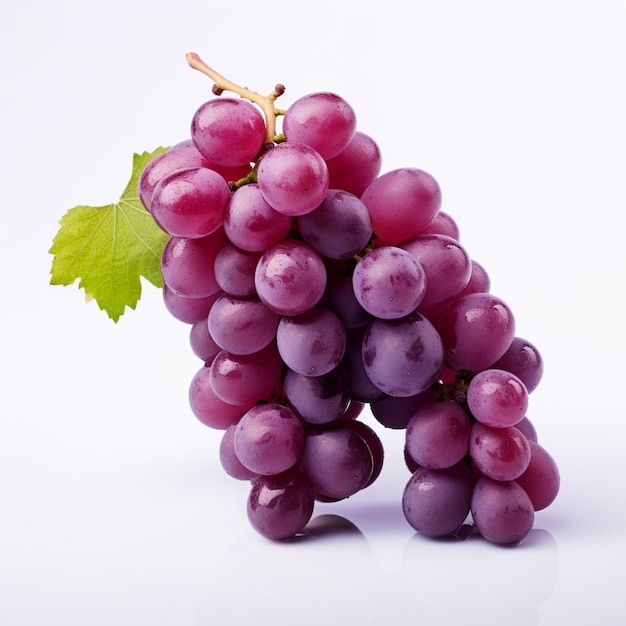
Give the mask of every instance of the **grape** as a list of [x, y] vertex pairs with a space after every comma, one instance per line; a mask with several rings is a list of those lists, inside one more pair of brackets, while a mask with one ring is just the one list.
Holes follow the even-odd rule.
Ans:
[[469, 513], [474, 478], [468, 467], [461, 462], [449, 468], [437, 469], [419, 468], [413, 473], [404, 490], [402, 498], [403, 513], [410, 525], [421, 534], [431, 537], [442, 537], [453, 533], [463, 524]]
[[445, 348], [445, 361], [454, 369], [478, 372], [489, 367], [502, 356], [510, 346], [515, 332], [515, 322], [512, 310], [500, 299], [488, 293], [475, 293], [462, 297], [449, 307], [438, 320], [437, 327]]
[[331, 424], [312, 428], [307, 432], [304, 450], [299, 463], [300, 468], [315, 492], [331, 499], [342, 499], [350, 497], [366, 486], [374, 469], [372, 452], [362, 437], [349, 427]]
[[378, 426], [402, 431], [404, 465], [411, 474], [402, 494], [402, 511], [410, 527], [429, 538], [456, 534], [469, 517], [476, 535], [496, 544], [519, 543], [532, 528], [535, 513], [553, 503], [561, 486], [557, 463], [538, 442], [537, 430], [528, 417], [529, 396], [543, 377], [543, 358], [533, 343], [515, 335], [515, 319], [508, 305], [492, 293], [488, 271], [469, 255], [454, 217], [442, 208], [442, 193], [436, 178], [420, 168], [400, 167], [381, 174], [382, 155], [377, 141], [357, 129], [353, 106], [334, 93], [320, 91], [303, 96], [282, 112], [273, 102], [285, 89], [279, 84], [267, 98], [224, 79], [190, 53], [189, 64], [214, 79], [214, 94], [232, 91], [242, 99], [218, 97], [201, 105], [191, 119], [190, 136], [150, 161], [137, 179], [139, 198], [156, 223], [169, 237], [160, 257], [164, 305], [174, 318], [189, 325], [189, 346], [203, 364], [190, 380], [188, 395], [191, 412], [204, 426], [223, 431], [218, 456], [225, 473], [237, 480], [251, 482], [246, 509], [251, 526], [266, 539], [285, 540], [305, 531], [317, 502], [332, 504], [369, 487], [381, 474], [385, 457], [382, 439], [360, 418], [367, 404]]
[[251, 480], [256, 478], [260, 475], [245, 467], [238, 458], [235, 452], [234, 444], [235, 432], [237, 428], [237, 424], [232, 424], [224, 431], [219, 448], [219, 456], [220, 462], [223, 468], [228, 475], [238, 480]]
[[431, 223], [441, 207], [441, 191], [438, 183], [429, 173], [413, 168], [401, 168], [384, 173], [376, 178], [364, 191], [361, 198], [368, 208], [372, 219], [374, 233], [389, 245], [399, 244], [417, 236]]
[[326, 160], [336, 156], [346, 148], [353, 136], [356, 129], [356, 115], [351, 105], [338, 95], [328, 92], [318, 92], [301, 97], [292, 104], [285, 113], [283, 121], [283, 132], [288, 142], [301, 142], [312, 147]]
[[514, 337], [513, 341], [503, 356], [491, 366], [494, 368], [505, 370], [515, 374], [523, 383], [530, 394], [538, 385], [543, 375], [543, 360], [537, 348], [530, 342], [519, 337]]
[[299, 418], [288, 407], [274, 403], [267, 403], [253, 407], [243, 415], [237, 425], [234, 436], [234, 448], [236, 456], [244, 466], [253, 472], [263, 475], [270, 475], [282, 473], [295, 465], [302, 455], [305, 441], [305, 433], [303, 425]]
[[346, 346], [346, 332], [335, 314], [325, 307], [317, 305], [304, 313], [298, 315], [281, 317], [276, 334], [278, 350], [283, 361], [289, 368], [298, 373], [309, 376], [319, 376], [329, 372], [339, 365], [344, 355]]
[[163, 251], [161, 258], [161, 271], [164, 281], [172, 290], [181, 295], [194, 298], [208, 297], [222, 290], [215, 278], [214, 265], [216, 256], [226, 243], [226, 238], [222, 228], [218, 228], [216, 231], [207, 236], [195, 239], [176, 237], [170, 237]]
[[229, 241], [242, 250], [253, 251], [263, 251], [283, 240], [289, 232], [292, 222], [292, 217], [279, 212], [272, 208], [265, 200], [258, 184], [250, 183], [239, 188], [232, 194], [224, 218], [224, 229]]
[[274, 147], [261, 158], [258, 164], [257, 179], [261, 191], [267, 203], [279, 212], [291, 216], [303, 215], [311, 211], [321, 204], [329, 188], [328, 169], [321, 155], [308, 145], [300, 142], [285, 142]]
[[294, 239], [287, 239], [266, 250], [260, 258], [256, 267], [254, 280], [257, 293], [261, 300], [271, 309], [282, 315], [296, 315], [306, 312], [318, 303], [325, 290], [327, 278], [325, 266], [321, 258], [310, 246]]
[[215, 394], [226, 403], [240, 405], [252, 404], [265, 397], [279, 384], [282, 370], [282, 363], [276, 345], [272, 343], [254, 354], [236, 355], [223, 350], [217, 354], [210, 366], [210, 381]]
[[478, 478], [474, 487], [471, 500], [471, 514], [476, 527], [482, 536], [493, 543], [502, 544], [511, 544], [520, 542], [531, 531], [534, 520], [534, 513], [532, 503], [523, 488], [514, 481], [499, 481], [483, 476]]
[[535, 511], [543, 510], [555, 500], [560, 488], [560, 474], [556, 463], [550, 454], [540, 445], [533, 440], [529, 440], [530, 454], [530, 461], [526, 470], [515, 479], [528, 495]]
[[385, 246], [374, 249], [361, 258], [354, 269], [353, 278], [353, 287], [356, 298], [363, 308], [373, 316], [382, 319], [396, 319], [404, 317], [416, 310], [427, 290], [427, 279], [421, 264], [409, 253], [394, 246]]
[[[372, 228], [371, 219], [367, 208], [359, 198], [345, 191], [336, 189], [329, 189], [323, 201], [312, 211], [295, 218], [300, 236], [315, 250], [324, 257], [335, 259], [348, 259], [361, 251], [369, 242], [372, 235]], [[331, 222], [334, 227], [329, 231], [328, 226]]]
[[256, 294], [255, 279], [255, 273], [258, 262], [261, 256], [261, 252], [251, 252], [243, 250], [228, 242], [216, 255], [213, 268], [215, 279], [223, 291], [233, 296], [250, 296]]
[[277, 540], [289, 539], [302, 531], [312, 516], [315, 502], [313, 492], [303, 476], [296, 468], [281, 474], [270, 476], [262, 476], [254, 481], [248, 498], [247, 509], [248, 518], [253, 528], [260, 534], [268, 539]]
[[265, 138], [265, 122], [260, 112], [250, 103], [243, 100], [228, 98], [216, 98], [202, 104], [193, 115], [191, 126], [191, 137], [197, 149], [209, 162], [228, 167], [236, 167], [252, 162], [259, 152]]
[[461, 461], [466, 455], [470, 449], [470, 436], [471, 426], [469, 417], [461, 406], [452, 400], [446, 400], [439, 402], [433, 401], [420, 405], [407, 424], [405, 438], [405, 448], [407, 452], [416, 463], [423, 467], [431, 469], [442, 469], [450, 467]]
[[188, 394], [190, 406], [193, 413], [199, 421], [213, 429], [223, 430], [238, 422], [241, 418], [252, 406], [252, 401], [241, 405], [224, 402], [215, 393], [211, 384], [210, 367], [204, 366], [196, 372], [191, 381]]
[[506, 481], [515, 480], [525, 472], [530, 462], [531, 451], [529, 443], [525, 436], [516, 427], [495, 428], [476, 422], [471, 428], [471, 434], [469, 451], [475, 467], [484, 475], [495, 480]]
[[228, 185], [222, 176], [212, 170], [204, 168], [190, 168], [175, 171], [164, 177], [154, 189], [151, 204], [151, 211], [155, 221], [164, 231], [173, 236], [192, 238], [203, 237], [210, 234], [222, 226], [223, 220], [230, 194]]
[[430, 322], [417, 312], [398, 320], [374, 320], [368, 325], [363, 338], [363, 364], [368, 377], [381, 390], [388, 395], [397, 396], [412, 396], [424, 391], [436, 382], [443, 365], [443, 349], [440, 337]]
[[525, 416], [528, 406], [528, 393], [522, 381], [516, 376], [504, 370], [490, 368], [480, 372], [470, 381], [467, 391], [467, 398], [468, 406], [473, 416], [479, 421], [489, 426], [500, 427], [514, 426]]
[[322, 424], [330, 422], [343, 416], [347, 410], [351, 397], [350, 382], [344, 370], [338, 367], [320, 376], [308, 376], [289, 370], [285, 373], [283, 389], [288, 400], [302, 418], [312, 424]]
[[348, 144], [338, 155], [326, 160], [329, 176], [329, 188], [341, 189], [360, 197], [369, 184], [374, 181], [381, 171], [382, 157], [379, 146], [369, 135], [357, 130]]
[[200, 298], [194, 298], [180, 295], [175, 292], [165, 284], [162, 291], [164, 304], [169, 313], [176, 319], [184, 323], [193, 324], [201, 320], [206, 319], [214, 301], [218, 298], [221, 293], [220, 291], [211, 295]]
[[439, 234], [423, 234], [405, 243], [401, 247], [412, 255], [419, 263], [422, 268], [426, 278], [426, 288], [421, 301], [423, 305], [428, 306], [439, 304], [456, 296], [468, 284], [471, 274], [471, 260], [467, 252], [455, 239]]
[[405, 429], [418, 408], [432, 400], [432, 395], [429, 390], [412, 396], [404, 397], [385, 396], [382, 398], [371, 402], [370, 406], [372, 413], [378, 422], [387, 428], [398, 429]]
[[207, 318], [203, 318], [192, 324], [189, 333], [189, 342], [193, 353], [204, 362], [210, 364], [214, 358], [222, 349], [214, 341], [209, 332]]

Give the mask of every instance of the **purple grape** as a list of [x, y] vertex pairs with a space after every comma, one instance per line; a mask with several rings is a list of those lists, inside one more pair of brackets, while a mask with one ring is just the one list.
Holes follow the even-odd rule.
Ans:
[[272, 475], [281, 473], [294, 466], [302, 455], [305, 442], [305, 434], [304, 427], [301, 421], [289, 407], [274, 403], [265, 403], [254, 406], [242, 416], [237, 425], [234, 437], [234, 449], [237, 457], [242, 464], [251, 471], [261, 475]]
[[214, 358], [221, 350], [210, 335], [208, 327], [208, 322], [205, 317], [191, 325], [189, 336], [189, 342], [193, 353], [204, 362], [210, 364]]
[[342, 499], [352, 496], [366, 486], [373, 472], [373, 458], [371, 450], [363, 438], [350, 428], [335, 423], [311, 428], [307, 433], [304, 449], [299, 466], [314, 491], [330, 499]]
[[327, 166], [320, 154], [306, 144], [298, 142], [286, 142], [277, 145], [266, 153], [257, 164], [257, 181], [264, 198], [275, 210], [286, 215], [295, 216], [306, 214], [319, 206], [325, 197], [329, 187]]
[[388, 395], [405, 397], [416, 395], [426, 390], [437, 381], [443, 365], [443, 347], [438, 333], [429, 321], [417, 312], [399, 320], [374, 320], [367, 326], [363, 339], [363, 364], [368, 377], [382, 391]]
[[294, 102], [286, 111], [283, 120], [283, 131], [287, 142], [301, 142], [310, 146], [314, 149], [326, 160], [336, 156], [347, 147], [355, 132], [356, 128], [356, 115], [349, 103], [336, 94], [328, 92], [318, 92], [303, 96]]
[[384, 462], [384, 448], [381, 440], [373, 429], [358, 419], [350, 419], [343, 416], [337, 423], [337, 425], [351, 430], [360, 436], [364, 440], [372, 455], [372, 460], [373, 466], [371, 475], [364, 487], [365, 488], [372, 484], [379, 476], [382, 470]]
[[415, 412], [408, 423], [405, 434], [405, 448], [416, 463], [423, 467], [431, 469], [443, 469], [455, 465], [465, 457], [470, 448], [470, 436], [471, 426], [469, 417], [463, 408], [451, 399], [442, 401], [431, 401], [420, 406]]
[[461, 462], [449, 468], [439, 469], [418, 468], [412, 475], [403, 491], [402, 504], [403, 512], [409, 524], [421, 534], [431, 537], [442, 537], [454, 533], [463, 523], [469, 514], [472, 490], [474, 483], [473, 474], [465, 464]]
[[374, 384], [367, 374], [363, 360], [363, 338], [366, 331], [367, 327], [360, 327], [358, 328], [346, 330], [346, 349], [342, 360], [341, 365], [348, 375], [352, 392], [352, 399], [366, 403], [382, 399], [386, 394]]
[[250, 163], [258, 154], [265, 140], [265, 121], [259, 110], [249, 102], [241, 99], [229, 98], [216, 98], [202, 104], [193, 115], [191, 126], [191, 137], [198, 151], [210, 162], [222, 166], [235, 167]]
[[489, 541], [499, 544], [516, 544], [526, 537], [532, 528], [534, 521], [534, 512], [531, 500], [521, 486], [514, 481], [499, 481], [483, 476], [478, 478], [473, 490], [471, 502], [471, 514], [476, 527], [482, 536]]
[[189, 324], [193, 324], [207, 318], [209, 312], [216, 299], [221, 295], [221, 291], [205, 297], [199, 298], [186, 297], [176, 293], [165, 284], [162, 290], [164, 304], [168, 312], [177, 320]]
[[528, 407], [528, 393], [522, 381], [515, 375], [504, 370], [490, 368], [477, 373], [469, 383], [467, 391], [467, 401], [469, 409], [474, 417], [483, 424], [498, 428], [513, 426], [519, 422], [526, 414]]
[[216, 231], [204, 237], [193, 239], [174, 237], [170, 237], [164, 248], [161, 258], [161, 271], [164, 281], [172, 290], [181, 295], [196, 298], [206, 297], [221, 291], [220, 285], [216, 282], [214, 271], [214, 264], [216, 256], [226, 243], [226, 238], [222, 228], [218, 228]]
[[528, 416], [526, 416], [521, 420], [515, 426], [528, 440], [533, 442], [538, 443], [538, 437], [537, 432], [534, 426]]
[[404, 397], [385, 396], [378, 400], [373, 401], [370, 405], [371, 412], [377, 421], [387, 428], [398, 429], [405, 429], [418, 408], [432, 400], [432, 395], [428, 390], [412, 396]]
[[396, 245], [413, 238], [422, 233], [435, 217], [441, 207], [441, 191], [438, 183], [429, 173], [413, 168], [400, 168], [383, 174], [376, 178], [364, 191], [361, 198], [370, 211], [374, 233], [388, 245]]
[[290, 370], [286, 372], [283, 384], [283, 390], [289, 402], [303, 419], [312, 424], [323, 424], [336, 420], [343, 416], [350, 402], [351, 395], [349, 379], [344, 371], [340, 368], [336, 368], [320, 376], [306, 376]]
[[475, 293], [462, 297], [446, 310], [437, 322], [437, 327], [445, 348], [445, 358], [448, 365], [454, 370], [466, 370], [476, 373], [489, 367], [504, 354], [511, 344], [515, 331], [515, 322], [512, 310], [500, 299], [488, 293]]
[[292, 222], [292, 217], [278, 212], [267, 203], [262, 194], [258, 184], [251, 183], [238, 188], [233, 194], [227, 207], [224, 219], [224, 229], [230, 241], [240, 249], [250, 251], [263, 251], [283, 240], [289, 232]]
[[[367, 207], [359, 198], [345, 191], [336, 189], [329, 189], [322, 203], [312, 211], [306, 214], [295, 218], [299, 234], [308, 244], [322, 256], [333, 259], [349, 259], [361, 251], [370, 241], [372, 234], [372, 227], [371, 220]], [[331, 223], [333, 228], [328, 228]]]
[[232, 424], [225, 430], [220, 442], [219, 451], [219, 456], [220, 462], [225, 472], [230, 476], [238, 480], [251, 480], [256, 478], [260, 475], [245, 467], [238, 458], [235, 452], [234, 445], [234, 441], [237, 424]]
[[208, 325], [209, 331], [214, 340], [222, 349], [234, 354], [242, 355], [255, 353], [262, 349], [275, 339], [280, 316], [262, 303], [259, 299], [254, 297], [244, 298], [234, 297], [224, 293], [214, 303], [208, 315]]
[[329, 188], [341, 189], [360, 197], [369, 184], [374, 181], [381, 171], [382, 157], [378, 144], [369, 136], [357, 130], [344, 150], [334, 157], [326, 160], [329, 174]]
[[238, 405], [251, 405], [267, 397], [279, 385], [283, 366], [275, 344], [271, 344], [255, 353], [244, 355], [235, 355], [223, 350], [215, 357], [210, 367], [210, 376], [211, 384], [216, 395], [226, 403]]
[[470, 257], [464, 248], [454, 239], [444, 235], [434, 234], [421, 234], [421, 235], [405, 243], [401, 247], [412, 255], [419, 263], [425, 273], [426, 281], [426, 289], [421, 301], [425, 307], [439, 304], [457, 296], [470, 280], [472, 266]]
[[533, 440], [529, 440], [530, 454], [530, 462], [526, 470], [515, 480], [524, 490], [528, 495], [535, 511], [543, 510], [553, 502], [558, 494], [560, 486], [560, 476], [558, 467], [552, 456], [540, 445]]
[[532, 392], [538, 385], [543, 375], [543, 360], [538, 350], [533, 344], [526, 340], [515, 336], [510, 346], [502, 357], [492, 365], [492, 368], [505, 370], [514, 374], [523, 382], [527, 389], [528, 393]]
[[362, 327], [371, 320], [371, 316], [359, 303], [354, 293], [352, 282], [352, 276], [343, 265], [338, 265], [341, 261], [326, 260], [325, 264], [327, 271], [327, 281], [325, 291], [320, 302], [336, 314], [346, 329]]
[[242, 250], [229, 242], [219, 251], [215, 259], [214, 268], [215, 279], [223, 291], [233, 296], [250, 296], [256, 293], [255, 282], [255, 275], [256, 267], [261, 256], [261, 252], [251, 252]]
[[287, 239], [264, 252], [260, 258], [255, 271], [255, 285], [258, 296], [269, 308], [282, 315], [296, 315], [306, 312], [319, 302], [325, 290], [327, 277], [324, 264], [320, 256], [307, 244], [294, 239]]
[[503, 481], [515, 480], [528, 469], [531, 453], [529, 443], [525, 436], [516, 427], [495, 428], [484, 425], [479, 422], [472, 424], [469, 450], [473, 464], [480, 473], [493, 479]]
[[374, 317], [381, 319], [396, 319], [404, 317], [415, 311], [421, 302], [427, 290], [427, 277], [420, 263], [409, 253], [395, 246], [385, 246], [372, 250], [362, 257], [355, 267], [353, 275], [353, 287], [355, 296], [363, 308]]
[[293, 537], [303, 530], [312, 516], [315, 502], [313, 492], [300, 471], [293, 469], [281, 474], [270, 476], [262, 476], [254, 481], [248, 498], [247, 507], [248, 518], [253, 528], [264, 537], [274, 540], [283, 540]]
[[154, 220], [164, 231], [173, 236], [183, 237], [192, 239], [206, 236], [218, 229], [222, 224], [230, 194], [228, 185], [222, 176], [212, 170], [204, 168], [191, 168], [175, 171], [164, 177], [154, 189], [151, 204], [151, 210]]
[[278, 349], [282, 359], [289, 368], [298, 373], [309, 376], [318, 376], [328, 373], [339, 365], [346, 349], [346, 336], [345, 331], [340, 321], [334, 313], [324, 307], [317, 305], [304, 313], [297, 315], [282, 317], [279, 323], [276, 336]]
[[433, 234], [438, 234], [447, 236], [459, 241], [460, 237], [459, 227], [453, 217], [448, 213], [440, 210], [428, 226], [422, 231], [422, 235]]
[[210, 367], [204, 365], [194, 376], [190, 384], [188, 393], [190, 408], [197, 419], [208, 427], [219, 430], [223, 430], [238, 422], [241, 418], [252, 406], [253, 402], [237, 405], [224, 402], [215, 393], [211, 384]]

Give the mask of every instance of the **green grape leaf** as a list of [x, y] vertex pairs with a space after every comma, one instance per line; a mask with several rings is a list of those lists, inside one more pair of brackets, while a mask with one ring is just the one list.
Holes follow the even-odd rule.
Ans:
[[128, 307], [134, 310], [141, 295], [141, 276], [157, 287], [163, 287], [163, 281], [160, 268], [160, 260], [163, 249], [169, 237], [155, 222], [139, 199], [138, 184], [141, 173], [148, 162], [168, 148], [160, 147], [150, 153], [134, 154], [131, 177], [118, 202], [103, 206], [77, 206], [69, 210], [60, 220], [60, 226], [49, 251], [53, 256], [50, 285], [68, 286], [79, 279], [78, 287], [84, 289], [86, 301], [95, 300], [100, 308], [116, 323]]

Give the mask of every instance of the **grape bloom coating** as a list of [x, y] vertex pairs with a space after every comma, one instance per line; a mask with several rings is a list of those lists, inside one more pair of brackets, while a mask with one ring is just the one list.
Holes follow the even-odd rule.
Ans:
[[464, 525], [494, 544], [520, 544], [533, 527], [535, 513], [551, 505], [559, 492], [560, 478], [556, 462], [538, 441], [536, 428], [527, 415], [531, 396], [543, 377], [543, 358], [533, 343], [517, 335], [514, 313], [492, 290], [488, 272], [461, 243], [458, 223], [445, 209], [441, 188], [432, 173], [411, 165], [382, 173], [382, 153], [376, 140], [359, 129], [355, 108], [334, 92], [305, 94], [282, 112], [273, 103], [285, 90], [280, 85], [267, 97], [227, 81], [190, 52], [187, 62], [216, 82], [215, 94], [230, 90], [241, 98], [217, 96], [199, 105], [190, 123], [190, 135], [147, 164], [137, 184], [141, 202], [169, 238], [161, 257], [164, 305], [176, 320], [189, 326], [190, 349], [200, 362], [189, 388], [190, 411], [206, 426], [223, 432], [218, 458], [231, 478], [251, 484], [246, 509], [251, 526], [266, 539], [281, 541], [305, 532], [318, 502], [329, 504], [358, 494], [375, 482], [383, 469], [385, 454], [380, 436], [367, 420], [380, 427], [404, 431], [404, 459], [409, 475], [399, 499], [408, 527], [429, 538], [455, 535]]

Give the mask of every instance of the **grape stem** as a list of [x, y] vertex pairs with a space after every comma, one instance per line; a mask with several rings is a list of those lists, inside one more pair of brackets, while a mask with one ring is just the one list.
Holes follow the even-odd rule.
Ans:
[[283, 85], [277, 85], [269, 95], [264, 96], [245, 87], [240, 86], [226, 78], [205, 63], [196, 52], [188, 52], [185, 56], [187, 62], [190, 67], [208, 76], [215, 83], [214, 92], [217, 96], [224, 91], [230, 91], [256, 104], [262, 109], [266, 123], [266, 143], [273, 143], [276, 136], [276, 117], [284, 112], [275, 109], [274, 103], [277, 98], [284, 93], [285, 89]]

